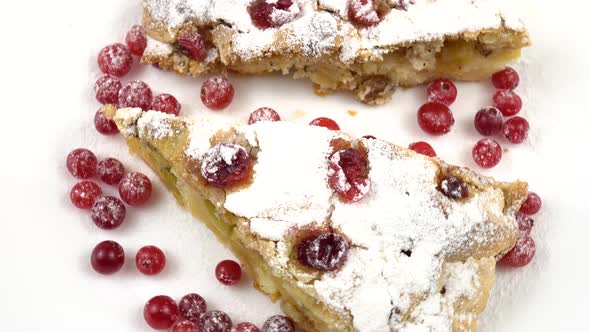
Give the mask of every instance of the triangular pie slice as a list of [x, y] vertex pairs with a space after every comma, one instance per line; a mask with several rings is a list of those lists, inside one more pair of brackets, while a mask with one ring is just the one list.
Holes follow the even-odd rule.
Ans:
[[351, 91], [359, 101], [370, 104], [381, 104], [388, 101], [396, 86], [412, 86], [438, 78], [448, 78], [458, 80], [481, 80], [519, 57], [522, 49], [531, 43], [524, 25], [508, 1], [496, 0], [227, 0], [205, 1], [181, 0], [144, 0], [144, 13], [143, 24], [149, 37], [142, 61], [182, 75], [195, 75], [225, 71], [247, 74], [260, 74], [272, 72], [292, 74], [294, 78], [308, 78], [314, 83], [317, 94], [326, 94], [338, 90]]
[[108, 108], [107, 116], [114, 118], [132, 153], [140, 155], [161, 179], [181, 204], [208, 226], [236, 255], [247, 268], [257, 288], [275, 300], [281, 299], [283, 309], [303, 331], [476, 331], [478, 315], [484, 310], [493, 284], [496, 260], [512, 248], [517, 238], [518, 230], [515, 214], [528, 194], [525, 182], [502, 183], [476, 173], [377, 139], [355, 139], [343, 133], [324, 128], [286, 122], [261, 122], [251, 125], [230, 124], [192, 121], [158, 112]]

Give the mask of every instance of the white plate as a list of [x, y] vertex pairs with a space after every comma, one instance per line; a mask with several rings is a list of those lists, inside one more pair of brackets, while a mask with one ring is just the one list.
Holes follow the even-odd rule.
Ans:
[[[227, 311], [235, 321], [252, 321], [260, 326], [266, 317], [281, 310], [244, 281], [239, 287], [223, 287], [214, 279], [213, 268], [219, 260], [232, 257], [201, 224], [179, 208], [150, 170], [135, 158], [128, 155], [121, 138], [100, 136], [93, 128], [92, 117], [98, 106], [91, 89], [98, 74], [95, 55], [107, 42], [122, 41], [127, 28], [140, 19], [139, 1], [61, 1], [18, 2], [2, 5], [2, 27], [4, 44], [0, 53], [2, 93], [2, 141], [0, 229], [0, 311], [2, 331], [149, 331], [142, 318], [142, 306], [152, 295], [167, 294], [177, 298], [188, 292], [198, 292], [208, 300], [211, 308]], [[589, 113], [590, 73], [588, 69], [587, 6], [580, 1], [522, 1], [534, 43], [517, 66], [523, 80], [518, 90], [524, 101], [524, 114], [533, 126], [528, 143], [510, 147], [499, 167], [485, 173], [505, 180], [526, 179], [545, 201], [532, 235], [537, 243], [537, 256], [530, 266], [517, 270], [500, 270], [490, 305], [482, 320], [481, 331], [543, 331], [584, 329], [587, 314], [589, 233], [587, 148]], [[478, 137], [471, 122], [477, 109], [490, 103], [493, 90], [489, 82], [458, 84], [460, 98], [452, 108], [457, 121], [452, 133], [440, 138], [428, 137], [417, 128], [415, 115], [424, 95], [424, 87], [397, 92], [392, 103], [379, 107], [365, 107], [344, 93], [322, 98], [312, 94], [310, 83], [276, 76], [259, 78], [231, 77], [236, 89], [236, 99], [228, 109], [217, 114], [205, 109], [198, 98], [201, 79], [182, 78], [144, 66], [136, 66], [126, 79], [143, 79], [158, 93], [171, 92], [182, 102], [184, 116], [211, 115], [245, 121], [249, 112], [262, 105], [276, 108], [286, 120], [304, 122], [321, 115], [334, 118], [344, 130], [359, 135], [369, 134], [404, 145], [422, 138], [432, 143], [439, 155], [450, 162], [475, 167], [469, 153]], [[64, 168], [66, 154], [75, 147], [89, 147], [101, 157], [118, 157], [129, 169], [148, 173], [156, 184], [150, 204], [142, 208], [129, 208], [125, 225], [112, 232], [97, 230], [86, 211], [79, 211], [70, 204], [68, 194], [75, 181]], [[107, 277], [95, 274], [89, 266], [89, 255], [94, 244], [105, 239], [114, 239], [124, 246], [129, 260], [121, 273]], [[170, 263], [162, 275], [147, 278], [136, 271], [133, 262], [134, 252], [144, 244], [156, 244], [166, 251]], [[352, 117], [347, 110], [359, 111]]]

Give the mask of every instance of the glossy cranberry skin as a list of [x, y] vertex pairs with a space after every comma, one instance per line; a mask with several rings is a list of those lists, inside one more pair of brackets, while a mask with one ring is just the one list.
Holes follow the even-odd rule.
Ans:
[[236, 262], [232, 260], [224, 260], [216, 265], [215, 273], [217, 280], [223, 284], [228, 285], [233, 285], [237, 284], [241, 280], [242, 274], [241, 266]]
[[339, 268], [345, 263], [350, 245], [349, 241], [341, 235], [336, 233], [325, 233], [317, 235], [312, 235], [302, 240], [297, 247], [297, 260], [303, 265], [322, 271], [332, 271]]
[[201, 99], [204, 105], [211, 110], [221, 110], [227, 107], [232, 101], [234, 97], [234, 88], [231, 82], [226, 77], [219, 75], [208, 78], [203, 84], [201, 90]]
[[425, 155], [431, 157], [436, 157], [437, 155], [435, 151], [432, 146], [428, 143], [423, 141], [418, 141], [420, 142], [414, 142], [409, 145], [409, 149], [410, 149], [420, 154]]
[[438, 102], [449, 106], [455, 102], [457, 95], [457, 89], [454, 83], [447, 79], [437, 79], [430, 84], [427, 89], [427, 100], [430, 102]]
[[77, 207], [81, 209], [90, 209], [93, 205], [96, 200], [102, 195], [102, 191], [99, 185], [92, 181], [84, 180], [85, 181], [78, 182], [72, 189], [70, 193], [70, 198], [73, 204]]
[[98, 66], [103, 73], [113, 75], [119, 77], [125, 76], [131, 69], [133, 60], [131, 54], [125, 45], [119, 43], [115, 43], [104, 47], [98, 54]]
[[115, 241], [103, 241], [96, 245], [91, 254], [91, 264], [93, 269], [98, 273], [107, 275], [115, 273], [121, 269], [125, 260], [125, 256], [123, 248]]
[[519, 237], [514, 248], [505, 255], [500, 261], [501, 264], [513, 267], [522, 267], [528, 265], [532, 260], [536, 252], [536, 246], [534, 240], [528, 235], [523, 235]]
[[144, 82], [135, 80], [137, 81], [131, 81], [120, 90], [118, 99], [120, 108], [140, 108], [145, 111], [149, 109], [152, 103], [153, 95], [150, 87]]
[[540, 197], [540, 196], [533, 192], [529, 192], [527, 198], [520, 208], [520, 212], [521, 212], [528, 215], [533, 215], [539, 212], [542, 206], [542, 201]]
[[117, 104], [119, 91], [121, 90], [122, 86], [120, 79], [115, 76], [107, 74], [103, 76], [96, 81], [94, 89], [96, 98], [101, 104]]
[[221, 311], [208, 311], [203, 317], [202, 323], [202, 327], [201, 332], [231, 332], [232, 323], [231, 318], [225, 313]]
[[119, 183], [118, 188], [119, 194], [123, 201], [128, 204], [134, 206], [140, 206], [146, 203], [151, 195], [152, 191], [152, 186], [151, 182], [148, 177], [143, 174], [137, 172], [133, 172], [125, 175]]
[[170, 296], [160, 295], [154, 297], [147, 302], [144, 308], [144, 318], [148, 325], [154, 329], [158, 330], [169, 329], [177, 320], [179, 316], [178, 311], [178, 307], [175, 301]]
[[66, 166], [69, 172], [75, 177], [79, 179], [88, 179], [96, 174], [96, 167], [98, 162], [96, 157], [90, 150], [86, 149], [79, 148], [74, 150], [68, 154], [66, 161]]
[[97, 173], [100, 179], [107, 184], [112, 185], [116, 185], [120, 182], [124, 175], [125, 169], [123, 165], [119, 160], [112, 158], [106, 158], [98, 163], [97, 169]]
[[160, 94], [154, 98], [151, 106], [151, 110], [157, 111], [173, 115], [178, 116], [180, 112], [181, 106], [177, 99], [173, 96], [169, 94]]
[[517, 116], [507, 120], [504, 124], [502, 129], [504, 135], [508, 141], [514, 144], [519, 144], [525, 141], [528, 136], [529, 128], [529, 124], [527, 120], [521, 117]]
[[501, 132], [503, 124], [503, 117], [501, 112], [496, 108], [491, 106], [482, 109], [477, 112], [474, 121], [474, 125], [476, 129], [481, 135], [486, 136], [494, 136]]
[[313, 120], [309, 123], [312, 126], [317, 126], [324, 127], [331, 130], [340, 130], [340, 128], [338, 124], [333, 120], [329, 118], [324, 117], [320, 117]]
[[455, 121], [452, 113], [447, 105], [435, 102], [429, 102], [420, 107], [418, 111], [417, 117], [420, 128], [427, 133], [434, 135], [442, 135], [449, 132]]
[[126, 214], [126, 208], [122, 201], [115, 197], [109, 196], [105, 196], [97, 199], [91, 209], [91, 218], [96, 225], [101, 229], [110, 230], [119, 227], [124, 221]]
[[[221, 143], [210, 149], [204, 156], [201, 163], [201, 174], [208, 184], [220, 188], [227, 188], [235, 186], [244, 182], [250, 178], [252, 167], [252, 161], [247, 151], [239, 145], [226, 143]], [[228, 155], [232, 156], [230, 165], [226, 159]]]
[[500, 110], [504, 116], [508, 117], [513, 116], [520, 112], [522, 108], [522, 100], [514, 91], [510, 90], [500, 90], [495, 93], [493, 98], [494, 106]]
[[138, 56], [142, 56], [147, 45], [147, 38], [144, 29], [141, 25], [135, 25], [131, 27], [126, 36], [126, 43], [128, 48], [131, 53]]
[[235, 326], [235, 332], [260, 332], [260, 329], [255, 325], [251, 323], [247, 322], [241, 322]]
[[510, 90], [514, 89], [518, 86], [520, 79], [518, 73], [514, 69], [510, 67], [506, 67], [506, 68], [493, 74], [491, 78], [493, 84], [495, 88], [505, 90]]
[[272, 316], [266, 320], [262, 328], [262, 332], [295, 332], [295, 327], [293, 321], [289, 318], [285, 316], [280, 315]]
[[100, 108], [96, 113], [94, 119], [94, 124], [96, 129], [100, 134], [107, 135], [114, 135], [119, 133], [119, 129], [114, 121], [107, 118]]
[[179, 310], [181, 317], [195, 323], [201, 323], [202, 316], [207, 312], [207, 304], [204, 298], [197, 294], [193, 293], [183, 296], [179, 303]]
[[488, 138], [484, 138], [476, 143], [472, 151], [472, 155], [474, 160], [480, 167], [485, 168], [492, 168], [496, 166], [501, 161], [502, 155], [502, 149], [499, 143], [492, 139]]
[[171, 332], [199, 332], [199, 328], [198, 324], [195, 323], [187, 320], [180, 320], [182, 321], [178, 321], [171, 327]]
[[208, 52], [206, 44], [204, 39], [201, 34], [196, 31], [186, 31], [181, 34], [178, 39], [178, 44], [183, 54], [194, 60], [199, 61], [203, 61], [206, 57]]
[[266, 107], [261, 107], [250, 114], [248, 121], [249, 125], [253, 124], [257, 122], [272, 122], [281, 121], [280, 115], [274, 110], [274, 109]]
[[162, 250], [155, 246], [144, 246], [137, 252], [136, 257], [136, 266], [138, 270], [142, 273], [146, 275], [152, 275], [159, 274], [164, 268], [166, 264], [166, 256]]
[[353, 23], [364, 27], [368, 27], [377, 25], [381, 20], [378, 13], [376, 3], [375, 5], [374, 0], [349, 0], [348, 7], [348, 16], [349, 20]]

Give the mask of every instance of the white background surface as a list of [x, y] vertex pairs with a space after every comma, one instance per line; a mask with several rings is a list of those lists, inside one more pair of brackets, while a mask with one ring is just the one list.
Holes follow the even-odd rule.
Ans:
[[[214, 279], [213, 268], [218, 261], [232, 256], [204, 227], [176, 205], [152, 172], [127, 153], [120, 137], [105, 137], [96, 133], [91, 123], [98, 105], [91, 90], [98, 73], [95, 56], [104, 44], [123, 40], [127, 27], [140, 20], [139, 0], [59, 1], [3, 1], [0, 11], [2, 38], [0, 83], [2, 100], [0, 142], [3, 155], [0, 165], [0, 312], [2, 331], [149, 331], [142, 318], [142, 306], [152, 295], [167, 294], [177, 298], [188, 292], [198, 292], [208, 300], [211, 308], [227, 311], [236, 322], [246, 320], [261, 325], [265, 318], [281, 310], [245, 282], [234, 288], [223, 287]], [[583, 1], [522, 1], [534, 43], [518, 66], [523, 80], [518, 90], [525, 102], [523, 113], [533, 125], [529, 143], [510, 149], [499, 167], [487, 173], [505, 180], [524, 179], [542, 196], [545, 205], [533, 234], [538, 246], [534, 263], [521, 270], [501, 270], [489, 307], [482, 320], [481, 331], [586, 331], [590, 242], [590, 215], [588, 211], [588, 132], [590, 121], [588, 102], [590, 70], [588, 64], [587, 7]], [[397, 92], [392, 103], [381, 107], [366, 108], [345, 94], [321, 98], [312, 94], [310, 82], [277, 77], [252, 78], [232, 77], [236, 90], [235, 102], [221, 115], [244, 121], [250, 111], [262, 105], [276, 108], [286, 120], [306, 122], [320, 115], [332, 117], [347, 131], [360, 135], [369, 134], [404, 145], [421, 138], [430, 141], [440, 155], [448, 161], [473, 167], [470, 151], [478, 137], [471, 123], [477, 109], [489, 103], [494, 90], [488, 82], [459, 84], [459, 99], [452, 108], [457, 122], [451, 134], [441, 138], [426, 137], [416, 126], [415, 113], [423, 99], [424, 87]], [[111, 156], [119, 159], [131, 170], [144, 171], [154, 180], [154, 193], [149, 205], [143, 208], [129, 208], [125, 224], [119, 229], [109, 232], [96, 229], [86, 212], [75, 209], [69, 201], [69, 190], [76, 181], [65, 170], [65, 156], [75, 147], [89, 147], [101, 158]], [[185, 116], [212, 114], [201, 105], [198, 96], [201, 80], [182, 78], [144, 66], [136, 66], [126, 79], [141, 78], [150, 84], [155, 93], [170, 92], [180, 99]], [[88, 261], [93, 245], [105, 239], [114, 239], [125, 247], [128, 259], [124, 270], [106, 278], [93, 272]], [[147, 278], [136, 271], [132, 260], [136, 250], [147, 243], [163, 247], [170, 261], [163, 275]], [[346, 110], [360, 111], [352, 118]]]

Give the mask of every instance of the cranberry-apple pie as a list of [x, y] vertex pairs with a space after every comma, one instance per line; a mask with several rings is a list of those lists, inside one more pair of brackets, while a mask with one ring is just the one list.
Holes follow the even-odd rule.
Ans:
[[344, 331], [476, 331], [478, 316], [485, 308], [494, 280], [496, 260], [513, 247], [518, 237], [518, 228], [515, 214], [527, 196], [527, 184], [523, 182], [501, 183], [467, 169], [450, 165], [437, 158], [430, 158], [393, 144], [370, 138], [355, 139], [341, 132], [321, 127], [285, 122], [259, 122], [249, 125], [193, 121], [158, 112], [106, 107], [107, 116], [115, 121], [132, 152], [140, 155], [160, 177], [179, 202], [207, 225], [236, 255], [247, 268], [257, 288], [275, 300], [280, 300], [285, 313], [293, 319], [301, 330], [319, 332]]

